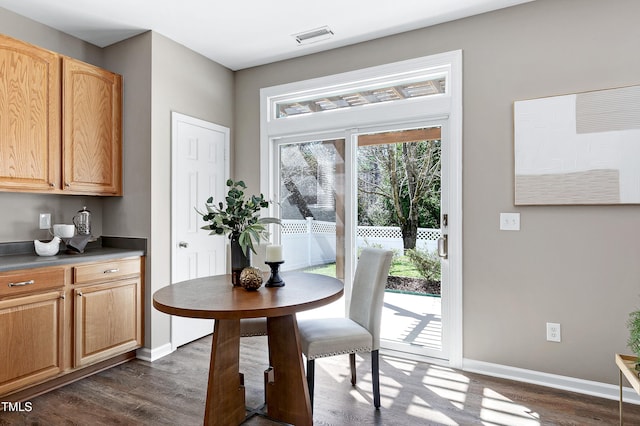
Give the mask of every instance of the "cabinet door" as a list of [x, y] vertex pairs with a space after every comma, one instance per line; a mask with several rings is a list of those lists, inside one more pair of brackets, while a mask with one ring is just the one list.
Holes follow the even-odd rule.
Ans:
[[63, 189], [73, 194], [107, 195], [122, 195], [122, 159], [121, 149], [122, 81], [119, 75], [71, 58], [63, 57], [63, 150], [64, 154], [63, 179]]
[[5, 36], [0, 35], [0, 191], [46, 191], [60, 187], [60, 155], [61, 150], [60, 137], [61, 124], [60, 115], [60, 58], [57, 54]]
[[41, 294], [0, 301], [0, 395], [38, 382], [62, 372], [62, 337], [64, 317], [64, 305], [61, 292], [50, 292]]
[[136, 278], [103, 284], [78, 288], [74, 289], [75, 311], [75, 337], [74, 341], [75, 353], [74, 367], [82, 366], [140, 347], [142, 342], [141, 316], [142, 312], [140, 279]]

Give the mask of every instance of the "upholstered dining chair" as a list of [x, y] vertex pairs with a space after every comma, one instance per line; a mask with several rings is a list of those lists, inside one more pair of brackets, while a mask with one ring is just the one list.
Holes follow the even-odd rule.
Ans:
[[240, 337], [267, 336], [267, 322], [265, 317], [261, 317], [259, 318], [245, 318], [240, 320]]
[[380, 406], [379, 365], [380, 327], [385, 285], [387, 281], [392, 257], [392, 251], [373, 248], [364, 248], [360, 255], [353, 283], [347, 318], [300, 319], [298, 325], [302, 349], [307, 361], [307, 377], [312, 409], [313, 407], [315, 359], [342, 354], [350, 354], [351, 383], [354, 387], [356, 383], [356, 364], [355, 353], [360, 352], [370, 352], [371, 361], [374, 403], [377, 410]]

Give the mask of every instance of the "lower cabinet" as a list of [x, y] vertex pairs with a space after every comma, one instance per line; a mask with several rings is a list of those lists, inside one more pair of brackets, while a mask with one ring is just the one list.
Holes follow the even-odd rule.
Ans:
[[142, 343], [141, 312], [141, 287], [140, 278], [135, 278], [78, 288], [74, 290], [75, 315], [74, 366], [79, 367], [140, 347]]
[[62, 350], [63, 342], [64, 304], [63, 291], [52, 291], [8, 300], [0, 300], [0, 395], [19, 389], [57, 375], [63, 370]]
[[143, 345], [143, 303], [144, 257], [129, 257], [110, 261], [80, 263], [72, 265], [26, 269], [0, 273], [0, 401], [10, 401], [14, 396], [24, 399], [96, 371], [127, 359], [132, 351]]

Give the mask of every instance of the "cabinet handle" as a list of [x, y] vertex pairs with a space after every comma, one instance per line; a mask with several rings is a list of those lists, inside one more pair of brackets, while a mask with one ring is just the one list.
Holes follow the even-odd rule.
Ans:
[[30, 285], [34, 284], [36, 282], [33, 280], [27, 280], [29, 281], [25, 281], [13, 283], [14, 282], [8, 283], [8, 287], [16, 287]]
[[79, 290], [77, 294], [79, 297], [83, 296], [83, 293], [80, 291]]
[[113, 268], [115, 269], [110, 269], [103, 271], [104, 274], [115, 273], [119, 271], [119, 269], [117, 268]]
[[49, 186], [53, 188], [54, 186], [55, 188], [55, 184], [52, 182], [48, 184], [50, 185]]
[[437, 241], [437, 252], [438, 256], [444, 259], [448, 259], [448, 235], [446, 234], [442, 234], [442, 235]]
[[66, 182], [65, 183], [65, 187], [70, 187], [70, 183]]
[[62, 294], [59, 296], [61, 297], [59, 298], [64, 300], [65, 299], [65, 295], [63, 294]]

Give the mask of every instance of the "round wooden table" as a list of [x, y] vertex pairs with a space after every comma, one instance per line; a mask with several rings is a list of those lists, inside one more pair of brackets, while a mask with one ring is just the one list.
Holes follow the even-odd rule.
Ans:
[[302, 359], [301, 349], [295, 313], [325, 305], [340, 298], [343, 293], [343, 283], [335, 278], [314, 274], [295, 272], [287, 272], [280, 274], [287, 285], [283, 287], [273, 288], [260, 287], [257, 291], [247, 291], [240, 287], [232, 287], [230, 275], [207, 277], [190, 280], [165, 287], [157, 291], [153, 297], [153, 306], [161, 312], [184, 317], [216, 319], [213, 337], [204, 421], [205, 425], [237, 425], [245, 420], [245, 396], [242, 376], [239, 372], [240, 319], [266, 317], [267, 321], [270, 369], [266, 385], [267, 413], [270, 418], [299, 426], [312, 425], [312, 416], [308, 389]]

